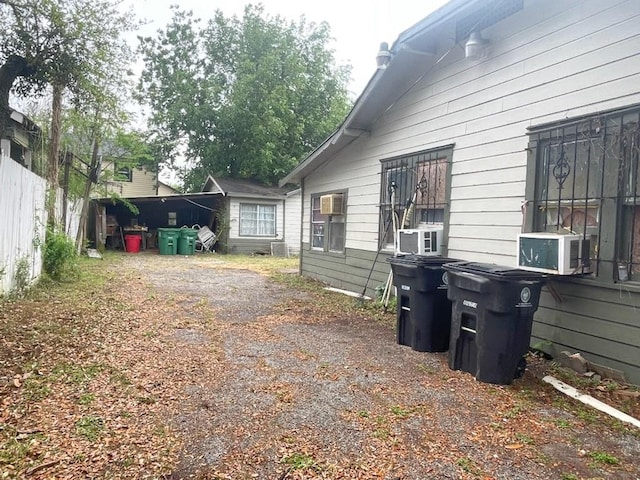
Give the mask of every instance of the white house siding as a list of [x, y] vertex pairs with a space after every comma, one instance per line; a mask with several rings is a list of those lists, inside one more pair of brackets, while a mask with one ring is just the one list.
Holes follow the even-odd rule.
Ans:
[[348, 188], [346, 248], [377, 250], [381, 159], [454, 143], [450, 205], [449, 256], [512, 265], [515, 261], [515, 239], [521, 228], [526, 175], [527, 127], [547, 122], [640, 102], [640, 28], [640, 2], [635, 0], [603, 2], [594, 0], [564, 0], [560, 2], [535, 0], [526, 2], [523, 10], [483, 31], [483, 35], [490, 43], [490, 53], [485, 60], [474, 62], [464, 58], [462, 47], [456, 47], [414, 88], [386, 112], [368, 137], [361, 137], [305, 180], [305, 197], [303, 241], [309, 242], [309, 198], [312, 193]]
[[527, 147], [526, 127], [640, 101], [638, 60], [640, 56], [640, 1], [564, 1], [527, 1], [524, 10], [484, 31], [483, 36], [490, 42], [491, 50], [487, 60], [474, 63], [464, 58], [462, 50], [458, 48], [416, 88], [402, 99], [381, 121], [372, 139], [374, 145], [393, 154], [418, 150], [451, 143], [455, 144], [452, 169], [449, 244], [449, 256], [513, 265], [515, 261], [515, 239], [521, 228], [521, 208], [525, 190]]
[[[228, 210], [229, 228], [227, 246], [227, 250], [231, 253], [252, 253], [258, 251], [266, 253], [270, 251], [270, 242], [284, 242], [284, 199], [266, 200], [262, 198], [240, 197], [230, 197], [228, 203]], [[240, 203], [268, 205], [276, 205], [276, 235], [272, 237], [256, 236], [239, 236]]]
[[284, 242], [288, 245], [289, 253], [292, 255], [299, 255], [300, 251], [300, 238], [301, 226], [300, 222], [301, 214], [301, 194], [299, 189], [290, 193], [286, 196], [284, 208]]

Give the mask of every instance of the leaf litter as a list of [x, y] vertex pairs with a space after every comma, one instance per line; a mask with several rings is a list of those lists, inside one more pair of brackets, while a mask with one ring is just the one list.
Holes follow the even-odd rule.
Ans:
[[[524, 377], [508, 387], [478, 383], [467, 373], [448, 370], [446, 354], [424, 354], [395, 344], [393, 314], [323, 290], [321, 284], [278, 272], [293, 264], [269, 264], [268, 258], [211, 256], [177, 257], [142, 254], [134, 256], [109, 255], [104, 262], [85, 261], [82, 282], [41, 287], [23, 300], [0, 302], [0, 478], [227, 479], [408, 479], [441, 478], [462, 479], [639, 478], [640, 439], [635, 431], [567, 400], [539, 381], [540, 372], [558, 367], [535, 357]], [[594, 462], [595, 451], [616, 457], [618, 463]], [[618, 396], [623, 407], [635, 409], [634, 395]]]

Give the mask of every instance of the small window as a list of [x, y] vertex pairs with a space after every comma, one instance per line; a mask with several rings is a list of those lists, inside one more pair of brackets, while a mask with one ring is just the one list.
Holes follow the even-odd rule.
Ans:
[[[317, 250], [335, 252], [343, 252], [345, 247], [346, 233], [346, 223], [345, 214], [333, 215], [322, 214], [321, 203], [321, 199], [322, 195], [313, 195], [311, 198], [311, 245], [312, 249]], [[344, 201], [346, 199], [346, 194], [342, 193]], [[344, 206], [342, 211], [344, 212]]]
[[239, 236], [262, 236], [275, 237], [276, 233], [276, 205], [248, 204], [240, 204]]
[[122, 165], [118, 165], [117, 162], [114, 166], [115, 172], [115, 180], [122, 182], [132, 182], [132, 168], [128, 166]]

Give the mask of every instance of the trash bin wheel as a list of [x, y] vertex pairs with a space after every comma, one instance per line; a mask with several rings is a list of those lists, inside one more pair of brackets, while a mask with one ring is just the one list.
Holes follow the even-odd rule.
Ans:
[[527, 365], [526, 359], [523, 356], [518, 362], [515, 372], [514, 376], [515, 380], [520, 378], [524, 375]]

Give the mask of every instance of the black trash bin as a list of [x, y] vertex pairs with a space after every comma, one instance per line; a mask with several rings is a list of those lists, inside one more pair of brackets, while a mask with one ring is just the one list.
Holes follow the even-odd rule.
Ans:
[[528, 352], [534, 312], [537, 311], [541, 288], [546, 278], [540, 274], [498, 265], [468, 262], [451, 263], [444, 267], [449, 274], [448, 296], [452, 303], [451, 335], [448, 360], [450, 369], [468, 371], [479, 381], [496, 384], [509, 384], [523, 373], [526, 363], [523, 357]]
[[398, 344], [409, 346], [414, 350], [422, 352], [443, 352], [449, 348], [449, 342], [451, 315], [451, 303], [447, 297], [447, 274], [443, 267], [445, 263], [458, 261], [453, 259], [442, 257], [431, 257], [415, 255], [402, 255], [388, 258], [393, 273], [394, 285], [397, 289], [397, 340]]

